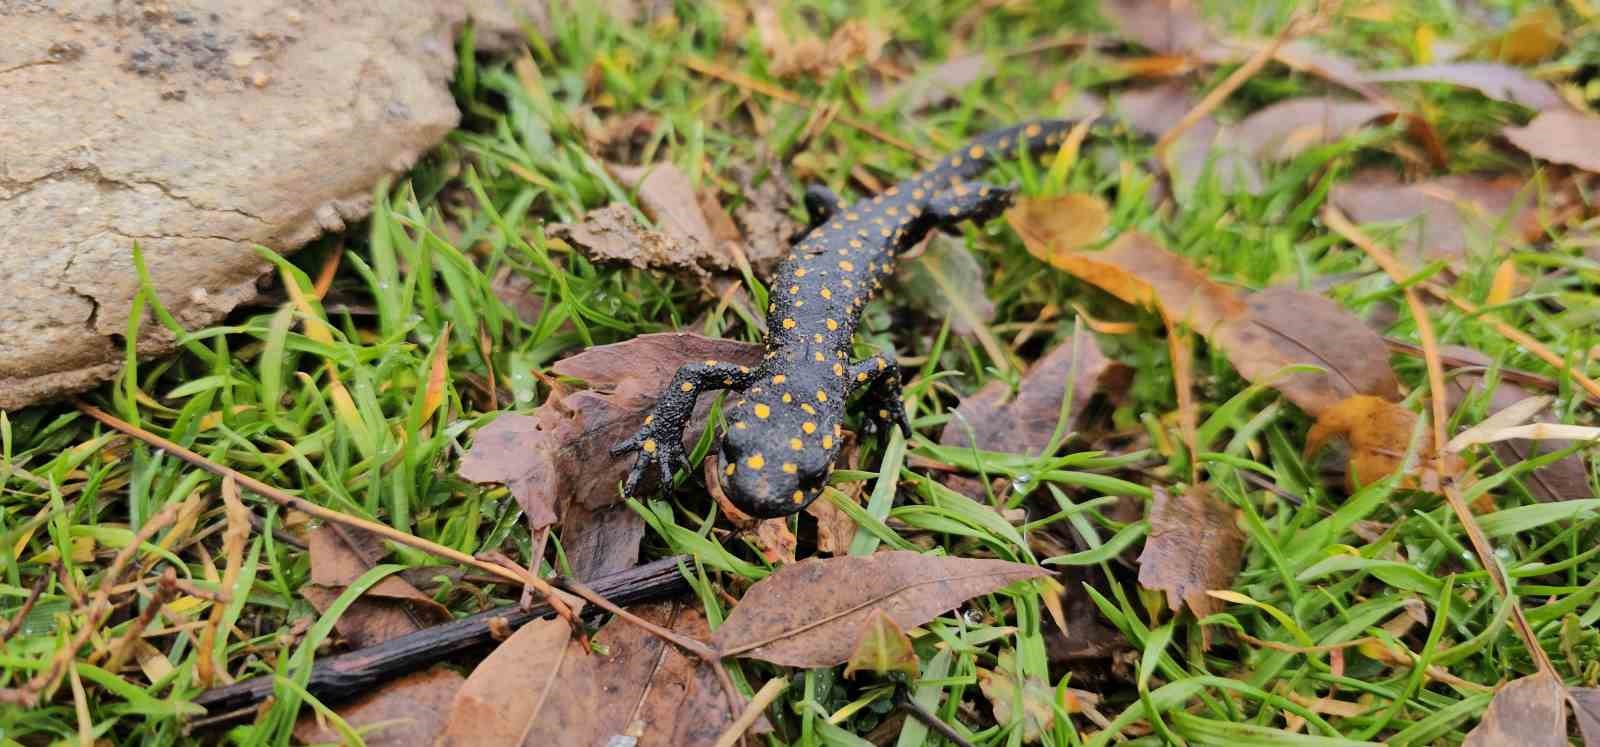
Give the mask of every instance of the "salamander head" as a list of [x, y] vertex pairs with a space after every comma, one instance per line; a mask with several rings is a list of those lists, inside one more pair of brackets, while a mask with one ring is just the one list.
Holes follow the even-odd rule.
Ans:
[[719, 481], [724, 492], [738, 508], [755, 517], [768, 518], [783, 516], [800, 511], [819, 495], [829, 476], [838, 445], [833, 424], [838, 420], [819, 411], [807, 413], [779, 402], [771, 403], [751, 399], [731, 404], [725, 416], [728, 428], [720, 442], [720, 466]]

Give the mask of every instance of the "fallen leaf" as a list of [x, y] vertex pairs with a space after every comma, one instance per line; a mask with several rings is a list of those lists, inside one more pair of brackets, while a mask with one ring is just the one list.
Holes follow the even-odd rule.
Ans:
[[[352, 649], [364, 648], [453, 619], [448, 610], [398, 576], [390, 575], [381, 580], [347, 608], [335, 624], [335, 628]], [[326, 611], [345, 588], [381, 561], [388, 552], [377, 536], [363, 530], [329, 524], [319, 527], [310, 533], [308, 540], [311, 570], [309, 582], [301, 587], [300, 592], [319, 612]]]
[[1600, 688], [1569, 688], [1567, 693], [1574, 710], [1582, 739], [1585, 747], [1600, 747]]
[[643, 517], [623, 502], [601, 507], [591, 507], [579, 502], [572, 502], [562, 511], [560, 531], [561, 546], [574, 578], [585, 583], [632, 567], [638, 562], [639, 548], [647, 527]]
[[1498, 306], [1509, 301], [1520, 283], [1516, 267], [1515, 259], [1508, 257], [1501, 261], [1494, 274], [1489, 291], [1485, 297], [1484, 306]]
[[1600, 150], [1593, 145], [1600, 140], [1600, 117], [1580, 112], [1561, 110], [1549, 110], [1541, 113], [1525, 127], [1506, 127], [1502, 133], [1511, 143], [1530, 155], [1548, 161], [1575, 166], [1590, 172], [1600, 173]]
[[1502, 234], [1498, 227], [1504, 223], [1508, 240], [1530, 240], [1544, 233], [1534, 209], [1516, 205], [1526, 182], [1515, 176], [1484, 177], [1467, 175], [1448, 176], [1405, 185], [1386, 172], [1366, 171], [1334, 186], [1329, 195], [1332, 203], [1357, 223], [1405, 222], [1396, 243], [1404, 259], [1416, 266], [1438, 259], [1455, 261], [1467, 258], [1469, 247], [1480, 247]]
[[873, 608], [881, 608], [903, 629], [920, 625], [976, 596], [993, 592], [1011, 583], [1046, 575], [1039, 567], [994, 560], [932, 556], [910, 551], [889, 551], [868, 555], [804, 560], [782, 568], [751, 587], [712, 637], [713, 646], [725, 655], [742, 656], [794, 667], [829, 667], [845, 662], [851, 655], [857, 632]]
[[848, 679], [852, 679], [856, 671], [865, 671], [882, 676], [894, 672], [900, 672], [910, 679], [915, 679], [919, 673], [919, 660], [907, 635], [882, 609], [874, 608], [866, 620], [853, 653], [848, 660], [844, 675]]
[[795, 562], [798, 540], [788, 526], [787, 520], [782, 518], [760, 520], [756, 525], [754, 535], [758, 549], [767, 562], [773, 564], [791, 564]]
[[[1389, 363], [1389, 353], [1383, 338], [1344, 307], [1325, 297], [1290, 288], [1273, 287], [1244, 296], [1249, 312], [1220, 325], [1210, 339], [1227, 353], [1228, 359], [1245, 379], [1257, 383], [1269, 383], [1303, 411], [1315, 416], [1350, 395], [1365, 394], [1392, 400], [1399, 399], [1399, 384]], [[1273, 377], [1286, 367], [1307, 364], [1319, 366], [1326, 372], [1299, 372], [1278, 378]]]
[[[565, 644], [569, 651], [553, 681], [558, 684], [530, 715], [521, 744], [607, 745], [620, 736], [633, 736], [640, 747], [712, 746], [734, 718], [714, 672], [697, 659], [682, 652], [634, 624], [614, 618], [595, 638], [596, 653], [583, 652], [575, 640]], [[642, 618], [687, 637], [702, 640], [710, 634], [702, 612], [681, 602], [662, 602], [630, 610]], [[507, 694], [511, 698], [525, 697], [526, 688]]]
[[1493, 443], [1510, 440], [1559, 441], [1588, 441], [1600, 439], [1600, 427], [1592, 427], [1553, 423], [1534, 423], [1500, 429], [1480, 434], [1474, 434], [1473, 438], [1462, 440], [1462, 447], [1487, 443]]
[[1380, 98], [1381, 92], [1363, 80], [1365, 75], [1357, 63], [1346, 56], [1326, 49], [1311, 39], [1293, 39], [1281, 45], [1274, 54], [1274, 59], [1293, 70], [1309, 74], [1356, 92], [1370, 99]]
[[1436, 64], [1361, 73], [1359, 80], [1368, 83], [1412, 82], [1445, 84], [1474, 89], [1491, 99], [1520, 105], [1538, 111], [1566, 109], [1567, 105], [1549, 84], [1531, 77], [1523, 70], [1498, 63], [1474, 62]]
[[542, 317], [546, 302], [544, 297], [534, 292], [533, 281], [526, 275], [515, 272], [511, 266], [502, 267], [491, 281], [491, 290], [524, 324], [533, 325]]
[[936, 234], [928, 243], [917, 260], [898, 263], [896, 291], [913, 307], [924, 310], [937, 317], [948, 317], [952, 331], [968, 337], [987, 333], [987, 326], [994, 316], [994, 306], [987, 296], [988, 288], [982, 267], [961, 240]]
[[1363, 127], [1374, 120], [1394, 112], [1389, 107], [1368, 101], [1321, 97], [1308, 97], [1281, 101], [1259, 110], [1232, 127], [1232, 135], [1237, 141], [1249, 144], [1256, 158], [1270, 161], [1287, 160], [1314, 146], [1334, 142]]
[[790, 239], [802, 226], [789, 215], [791, 198], [788, 179], [781, 160], [764, 151], [756, 159], [731, 167], [732, 178], [740, 186], [732, 213], [743, 237], [743, 248], [757, 275], [764, 278], [768, 277], [789, 253]]
[[1175, 496], [1159, 488], [1153, 488], [1154, 500], [1149, 513], [1150, 531], [1139, 559], [1139, 584], [1146, 588], [1165, 592], [1169, 607], [1177, 613], [1186, 603], [1197, 618], [1219, 611], [1220, 606], [1206, 591], [1230, 589], [1239, 570], [1244, 544], [1244, 535], [1237, 525], [1233, 507], [1214, 497], [1204, 486], [1196, 485]]
[[[1209, 173], [1221, 189], [1254, 194], [1259, 192], [1264, 181], [1248, 152], [1248, 148], [1214, 117], [1207, 116], [1199, 120], [1171, 144], [1161, 165], [1171, 177], [1174, 194], [1181, 202], [1191, 196], [1201, 176]], [[1151, 137], [1159, 138], [1179, 123], [1197, 104], [1185, 84], [1174, 82], [1124, 93], [1114, 100], [1116, 114], [1132, 128]]]
[[1542, 672], [1506, 683], [1498, 690], [1479, 724], [1468, 733], [1463, 743], [1464, 747], [1497, 747], [1501, 745], [1515, 745], [1531, 747], [1565, 747], [1568, 743], [1563, 682], [1549, 673]]
[[1499, 440], [1495, 434], [1507, 428], [1522, 425], [1546, 408], [1554, 399], [1546, 394], [1526, 398], [1494, 412], [1475, 425], [1454, 436], [1446, 445], [1445, 450], [1456, 454], [1473, 445], [1488, 443]]
[[[443, 729], [448, 708], [466, 678], [443, 665], [408, 674], [360, 694], [334, 709], [350, 727], [363, 732], [363, 738], [368, 747], [432, 747]], [[299, 717], [294, 730], [295, 739], [304, 744], [342, 742], [342, 734], [310, 713]]]
[[996, 68], [987, 55], [978, 53], [953, 57], [894, 85], [880, 88], [869, 95], [869, 107], [879, 109], [894, 103], [897, 111], [905, 113], [917, 113], [950, 100], [962, 90], [978, 81], [992, 76]]
[[558, 676], [567, 657], [584, 655], [568, 646], [573, 627], [559, 617], [533, 621], [517, 630], [484, 659], [460, 687], [451, 701], [443, 732], [436, 743], [441, 747], [520, 747], [546, 701], [572, 684], [561, 681]]
[[1534, 6], [1527, 9], [1514, 18], [1505, 32], [1478, 45], [1486, 56], [1514, 65], [1533, 65], [1547, 60], [1559, 50], [1564, 42], [1564, 29], [1560, 11], [1553, 6]]
[[[631, 467], [636, 454], [612, 456], [609, 448], [633, 434], [680, 365], [709, 358], [753, 365], [761, 360], [762, 346], [683, 333], [640, 335], [621, 343], [590, 348], [550, 366], [553, 374], [584, 380], [590, 389], [553, 392], [530, 416], [506, 412], [475, 434], [472, 446], [462, 460], [459, 474], [469, 481], [504, 483], [526, 513], [534, 531], [556, 522], [564, 499], [596, 510], [619, 500], [617, 486]], [[712, 398], [702, 397], [685, 436], [691, 445], [699, 438]]]
[[1034, 363], [1023, 375], [1015, 392], [1004, 381], [994, 380], [963, 400], [941, 434], [940, 443], [967, 448], [975, 442], [978, 448], [988, 451], [1035, 455], [1046, 447], [1056, 428], [1067, 387], [1064, 382], [1075, 376], [1072, 386], [1072, 411], [1068, 413], [1068, 428], [1077, 424], [1092, 398], [1098, 394], [1117, 395], [1130, 381], [1132, 372], [1127, 366], [1105, 357], [1091, 334], [1064, 342]]
[[[705, 216], [692, 183], [688, 176], [669, 161], [642, 166], [607, 165], [608, 169], [621, 183], [633, 190], [642, 209], [668, 236], [713, 257], [721, 253], [710, 225]], [[732, 266], [724, 256], [722, 268]]]
[[[1398, 403], [1372, 396], [1355, 395], [1322, 412], [1308, 433], [1304, 453], [1309, 459], [1334, 438], [1341, 438], [1348, 443], [1350, 451], [1346, 485], [1353, 491], [1401, 470], [1419, 416]], [[1415, 476], [1407, 474], [1402, 484], [1427, 490], [1437, 490], [1440, 476], [1436, 472], [1433, 451], [1425, 441], [1420, 448]], [[1449, 457], [1453, 463], [1460, 464], [1457, 458]]]
[[664, 232], [651, 230], [640, 224], [631, 207], [622, 203], [613, 203], [586, 213], [579, 222], [570, 224], [552, 224], [546, 228], [547, 234], [572, 246], [596, 263], [625, 263], [637, 268], [685, 272], [704, 278], [714, 271], [726, 271], [732, 267], [726, 256], [711, 245], [685, 242]]
[[1109, 208], [1103, 199], [1094, 195], [1074, 193], [1054, 197], [1034, 198], [1020, 198], [1005, 214], [1007, 222], [1018, 234], [1029, 253], [1042, 261], [1053, 264], [1058, 255], [1077, 251], [1101, 241], [1109, 222]]
[[[999, 653], [995, 670], [977, 668], [978, 685], [990, 704], [995, 721], [1001, 724], [1013, 723], [1019, 713], [1022, 717], [1022, 742], [1037, 743], [1054, 725], [1054, 710], [1052, 706], [1056, 693], [1041, 677], [1022, 675], [1016, 664], [1014, 652], [1008, 649]], [[1061, 705], [1066, 713], [1072, 713], [1079, 709], [1069, 707], [1064, 697]]]
[[1154, 52], [1172, 55], [1185, 55], [1210, 60], [1219, 60], [1227, 57], [1221, 40], [1197, 13], [1193, 3], [1188, 0], [1106, 0], [1099, 9], [1120, 29], [1124, 37]]
[[[1538, 500], [1549, 502], [1591, 497], [1588, 460], [1581, 454], [1574, 454], [1527, 474], [1521, 479], [1531, 494]], [[1518, 463], [1548, 452], [1563, 449], [1571, 445], [1571, 441], [1531, 441], [1512, 440], [1495, 443], [1492, 450], [1507, 465]], [[1483, 375], [1460, 371], [1447, 380], [1447, 405], [1452, 411], [1459, 408], [1469, 394], [1481, 393], [1487, 385]], [[1488, 396], [1489, 411], [1499, 412], [1531, 396], [1532, 392], [1516, 384], [1502, 380]], [[1462, 360], [1474, 362], [1486, 368], [1492, 364], [1491, 358], [1476, 350], [1451, 346], [1442, 351]], [[1550, 418], [1556, 417], [1554, 411], [1546, 409], [1535, 415]]]

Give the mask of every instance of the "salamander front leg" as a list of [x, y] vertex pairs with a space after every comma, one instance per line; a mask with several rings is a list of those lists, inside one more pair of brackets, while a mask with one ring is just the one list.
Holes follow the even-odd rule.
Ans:
[[670, 488], [674, 468], [688, 465], [682, 444], [683, 435], [699, 395], [705, 391], [746, 388], [754, 381], [755, 375], [749, 367], [712, 361], [681, 366], [639, 429], [631, 438], [612, 447], [610, 453], [615, 457], [637, 449], [640, 453], [624, 484], [624, 493], [630, 497], [637, 497], [637, 487], [651, 464], [657, 467], [662, 490]]
[[881, 352], [871, 357], [852, 364], [849, 374], [854, 386], [868, 389], [865, 401], [870, 417], [880, 432], [886, 433], [891, 426], [898, 425], [905, 438], [911, 438], [912, 430], [903, 403], [903, 396], [900, 372], [891, 352]]
[[811, 184], [805, 190], [803, 201], [808, 217], [808, 225], [791, 237], [791, 243], [797, 243], [810, 233], [825, 223], [832, 217], [843, 210], [843, 203], [840, 197], [825, 185], [819, 184]]

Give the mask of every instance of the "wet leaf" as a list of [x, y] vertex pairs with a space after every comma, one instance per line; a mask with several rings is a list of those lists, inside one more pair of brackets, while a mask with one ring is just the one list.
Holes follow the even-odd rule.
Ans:
[[[405, 675], [339, 705], [335, 710], [352, 728], [363, 732], [363, 738], [368, 747], [432, 747], [443, 729], [450, 704], [466, 678], [443, 665]], [[295, 739], [304, 744], [342, 742], [342, 736], [328, 724], [319, 723], [315, 715], [308, 713], [297, 721], [294, 733]]]
[[1569, 688], [1568, 693], [1585, 747], [1600, 747], [1600, 688]]
[[789, 190], [790, 181], [786, 175], [781, 161], [764, 152], [761, 156], [748, 163], [736, 164], [730, 168], [734, 181], [739, 185], [738, 202], [731, 211], [743, 237], [743, 250], [759, 277], [768, 277], [789, 251], [789, 238], [802, 227], [789, 214], [791, 198]]
[[1575, 111], [1551, 110], [1540, 114], [1525, 127], [1506, 127], [1503, 133], [1510, 142], [1528, 154], [1547, 161], [1575, 166], [1590, 172], [1600, 173], [1600, 150], [1593, 145], [1600, 141], [1600, 117]]
[[987, 326], [994, 316], [994, 305], [987, 296], [988, 288], [982, 266], [966, 247], [964, 241], [950, 237], [937, 235], [928, 242], [926, 250], [915, 260], [900, 263], [897, 272], [897, 290], [912, 306], [926, 311], [938, 318], [949, 318], [952, 331], [968, 337], [987, 332]]
[[1463, 743], [1464, 747], [1486, 747], [1504, 745], [1515, 745], [1531, 747], [1565, 747], [1568, 743], [1563, 682], [1549, 673], [1542, 672], [1508, 682], [1496, 693], [1478, 726], [1468, 733]]
[[567, 686], [558, 676], [567, 657], [584, 655], [568, 646], [573, 628], [559, 617], [534, 621], [517, 630], [476, 667], [456, 693], [450, 705], [444, 731], [437, 743], [441, 747], [519, 747], [547, 700]]
[[[396, 574], [384, 578], [348, 607], [335, 624], [335, 628], [352, 648], [366, 648], [396, 637], [451, 620], [449, 611]], [[311, 569], [310, 582], [300, 587], [301, 594], [320, 612], [326, 610], [345, 588], [381, 561], [388, 551], [376, 536], [363, 530], [328, 524], [311, 531], [308, 539]]]
[[1533, 65], [1547, 60], [1559, 50], [1564, 42], [1564, 29], [1560, 11], [1553, 6], [1534, 6], [1520, 13], [1511, 23], [1505, 32], [1479, 45], [1486, 56], [1514, 65]]
[[[711, 746], [734, 718], [713, 670], [635, 625], [622, 620], [613, 620], [595, 637], [596, 653], [584, 653], [575, 640], [566, 644], [569, 651], [555, 680], [556, 686], [531, 716], [521, 744], [607, 745], [618, 736], [634, 736], [641, 747]], [[704, 640], [710, 633], [702, 612], [679, 601], [641, 606], [631, 611], [646, 620], [692, 638]]]
[[[654, 221], [663, 232], [676, 241], [699, 252], [701, 256], [715, 257], [721, 254], [711, 227], [705, 216], [692, 183], [688, 176], [669, 161], [637, 167], [608, 164], [608, 169], [622, 184], [635, 191], [637, 200], [644, 213]], [[724, 256], [722, 268], [731, 266]]]
[[1139, 584], [1146, 588], [1165, 592], [1169, 607], [1176, 613], [1186, 604], [1198, 618], [1219, 610], [1220, 606], [1206, 591], [1230, 589], [1238, 572], [1243, 551], [1244, 535], [1237, 525], [1234, 508], [1210, 494], [1205, 487], [1196, 485], [1175, 496], [1159, 488], [1153, 488], [1154, 500], [1149, 513], [1150, 531], [1139, 559]]
[[[553, 392], [531, 416], [507, 413], [478, 431], [461, 465], [460, 476], [471, 481], [504, 483], [526, 512], [531, 528], [538, 529], [556, 522], [563, 499], [595, 509], [618, 501], [617, 485], [631, 467], [635, 455], [610, 456], [608, 449], [634, 432], [680, 365], [709, 358], [755, 366], [764, 350], [758, 345], [680, 333], [642, 335], [621, 343], [591, 348], [550, 366], [555, 375], [580, 379], [589, 384], [589, 390]], [[712, 398], [702, 396], [685, 438], [690, 445], [699, 438]]]
[[869, 106], [875, 109], [894, 104], [899, 112], [916, 113], [948, 101], [965, 88], [994, 74], [995, 67], [986, 54], [969, 54], [953, 57], [894, 85], [878, 89], [869, 96]]
[[1216, 58], [1222, 42], [1198, 14], [1194, 3], [1187, 0], [1108, 0], [1101, 5], [1101, 10], [1120, 30], [1124, 37], [1154, 52], [1172, 55], [1184, 54], [1201, 57]]
[[1006, 220], [1018, 234], [1029, 253], [1042, 261], [1053, 264], [1059, 255], [1077, 251], [1101, 241], [1109, 222], [1109, 208], [1101, 197], [1087, 194], [1068, 194], [1052, 197], [1018, 199], [1013, 207], [1006, 212]]
[[548, 236], [562, 241], [582, 252], [592, 261], [598, 263], [625, 263], [637, 268], [684, 272], [702, 277], [708, 276], [711, 271], [726, 271], [732, 266], [725, 255], [710, 244], [691, 243], [662, 231], [651, 230], [640, 224], [630, 207], [619, 202], [586, 212], [579, 222], [570, 224], [551, 224], [547, 229]]
[[608, 506], [592, 508], [578, 501], [568, 505], [562, 513], [560, 531], [561, 546], [574, 578], [585, 582], [631, 568], [637, 563], [639, 546], [646, 529], [645, 520], [625, 503], [616, 503]]
[[1402, 183], [1386, 172], [1366, 171], [1334, 186], [1330, 194], [1332, 203], [1357, 223], [1402, 222], [1395, 244], [1403, 259], [1417, 266], [1438, 259], [1457, 261], [1467, 258], [1469, 247], [1481, 247], [1502, 234], [1501, 224], [1507, 240], [1536, 238], [1543, 233], [1535, 212], [1517, 201], [1525, 182], [1517, 176], [1484, 177], [1468, 175], [1450, 176], [1409, 184]]
[[795, 667], [829, 667], [845, 662], [852, 653], [857, 633], [873, 608], [880, 608], [903, 629], [920, 625], [976, 596], [991, 593], [1011, 583], [1045, 575], [1041, 568], [1004, 561], [932, 556], [909, 551], [891, 551], [864, 557], [854, 556], [806, 560], [784, 567], [751, 587], [712, 638], [713, 645], [725, 655], [737, 655]]
[[1362, 73], [1359, 80], [1368, 83], [1416, 82], [1445, 84], [1475, 89], [1489, 98], [1519, 105], [1539, 111], [1566, 108], [1566, 104], [1549, 84], [1531, 77], [1523, 70], [1498, 63], [1463, 62], [1437, 64]]
[[[1054, 710], [1051, 703], [1055, 700], [1055, 690], [1041, 678], [1022, 674], [1016, 664], [1014, 652], [1008, 649], [999, 653], [995, 670], [977, 668], [978, 684], [985, 697], [990, 700], [993, 717], [1000, 725], [1015, 722], [1019, 709], [1022, 717], [1022, 734], [1024, 743], [1038, 743], [1044, 733], [1054, 727]], [[1078, 710], [1068, 702], [1062, 702], [1064, 712], [1072, 713]]]
[[864, 671], [882, 676], [894, 672], [900, 672], [910, 679], [915, 679], [919, 672], [919, 660], [907, 635], [882, 609], [875, 608], [869, 615], [861, 632], [855, 650], [850, 656], [844, 674], [847, 679], [852, 678], [857, 671]]
[[1237, 141], [1250, 144], [1255, 158], [1270, 161], [1291, 159], [1310, 147], [1334, 142], [1393, 111], [1389, 107], [1367, 101], [1320, 97], [1308, 97], [1282, 101], [1258, 110], [1232, 128], [1232, 135]]
[[[1309, 459], [1333, 439], [1340, 438], [1348, 443], [1350, 452], [1347, 470], [1347, 484], [1352, 491], [1400, 471], [1420, 416], [1397, 403], [1371, 396], [1357, 394], [1321, 413], [1308, 433], [1304, 453]], [[1425, 440], [1420, 448], [1415, 475], [1407, 475], [1403, 485], [1436, 491], [1439, 479], [1431, 449]]]
[[961, 401], [956, 413], [946, 424], [940, 438], [941, 444], [968, 447], [976, 440], [978, 448], [988, 451], [1036, 455], [1047, 446], [1056, 428], [1069, 378], [1076, 377], [1072, 385], [1072, 411], [1068, 413], [1068, 429], [1076, 425], [1092, 398], [1098, 394], [1117, 395], [1131, 380], [1130, 368], [1103, 356], [1092, 335], [1085, 335], [1075, 340], [1066, 340], [1032, 365], [1024, 374], [1015, 393], [1005, 381], [995, 380]]
[[1293, 70], [1315, 76], [1350, 90], [1360, 93], [1368, 98], [1377, 98], [1381, 92], [1364, 81], [1364, 73], [1354, 60], [1320, 46], [1314, 41], [1306, 39], [1293, 39], [1280, 46], [1274, 55], [1275, 59]]
[[[1249, 148], [1215, 118], [1208, 115], [1198, 121], [1173, 142], [1161, 164], [1171, 178], [1175, 196], [1181, 203], [1192, 194], [1202, 176], [1209, 175], [1222, 190], [1254, 194], [1261, 191], [1263, 179], [1249, 152]], [[1160, 137], [1175, 126], [1198, 102], [1190, 93], [1186, 84], [1176, 82], [1141, 89], [1123, 94], [1115, 99], [1115, 111], [1130, 127], [1152, 137]]]

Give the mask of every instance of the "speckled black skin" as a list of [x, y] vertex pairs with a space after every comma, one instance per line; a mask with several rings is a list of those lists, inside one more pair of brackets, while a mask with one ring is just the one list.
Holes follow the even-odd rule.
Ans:
[[1027, 123], [984, 134], [935, 165], [875, 196], [845, 207], [829, 189], [813, 185], [804, 196], [811, 223], [771, 281], [765, 361], [753, 368], [709, 360], [680, 368], [637, 434], [612, 449], [612, 454], [641, 451], [623, 489], [631, 496], [652, 463], [669, 486], [673, 468], [685, 464], [682, 436], [698, 395], [708, 390], [729, 389], [743, 393], [726, 408], [727, 429], [721, 440], [722, 488], [741, 510], [758, 517], [776, 517], [799, 511], [817, 497], [832, 470], [849, 396], [863, 390], [880, 429], [896, 423], [908, 437], [911, 431], [901, 401], [901, 380], [890, 350], [858, 361], [850, 361], [853, 335], [866, 302], [894, 271], [895, 256], [919, 242], [930, 230], [952, 227], [964, 220], [988, 221], [1009, 207], [1014, 190], [973, 181], [998, 158], [1011, 158], [1021, 150], [1034, 153], [1058, 147], [1074, 123], [1053, 120]]

